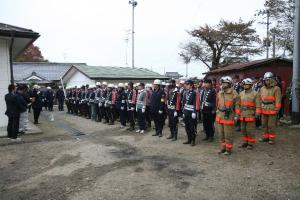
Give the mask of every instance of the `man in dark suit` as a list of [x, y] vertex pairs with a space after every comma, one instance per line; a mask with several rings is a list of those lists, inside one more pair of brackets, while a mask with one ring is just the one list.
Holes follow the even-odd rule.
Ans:
[[41, 88], [37, 85], [34, 85], [32, 101], [33, 101], [32, 106], [34, 114], [34, 124], [38, 124], [38, 120], [40, 115], [41, 110], [42, 112], [43, 102], [43, 97], [44, 99], [42, 92], [38, 89]]
[[25, 109], [21, 101], [22, 100], [20, 96], [16, 94], [16, 90], [15, 85], [12, 84], [8, 86], [8, 89], [9, 93], [5, 95], [5, 97], [6, 105], [7, 109], [5, 113], [8, 117], [8, 127], [7, 125], [8, 138], [15, 141], [15, 140], [19, 141], [22, 139], [18, 138], [17, 138], [19, 126], [20, 113]]
[[216, 91], [213, 87], [212, 89], [212, 81], [209, 79], [205, 79], [204, 82], [204, 88], [201, 92], [200, 97], [201, 110], [203, 115], [203, 125], [206, 136], [203, 140], [208, 140], [211, 142], [213, 141], [214, 137], [214, 121], [216, 110]]

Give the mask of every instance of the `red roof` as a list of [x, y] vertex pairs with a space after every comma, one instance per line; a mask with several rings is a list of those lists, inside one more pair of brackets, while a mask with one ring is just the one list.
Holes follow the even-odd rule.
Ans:
[[271, 58], [267, 59], [257, 60], [253, 61], [244, 63], [237, 63], [229, 65], [224, 67], [209, 71], [203, 74], [215, 74], [223, 72], [234, 71], [238, 71], [251, 67], [261, 66], [259, 65], [270, 63], [279, 61], [283, 61], [292, 63], [292, 60], [287, 59], [283, 58]]

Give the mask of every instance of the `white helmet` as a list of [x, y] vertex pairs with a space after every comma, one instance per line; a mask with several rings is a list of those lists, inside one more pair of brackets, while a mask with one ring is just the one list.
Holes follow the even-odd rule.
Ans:
[[102, 82], [102, 85], [107, 86], [108, 85], [107, 82]]
[[246, 85], [252, 85], [253, 83], [252, 79], [251, 78], [247, 78], [243, 80], [242, 83]]
[[51, 90], [51, 87], [49, 86], [46, 88], [49, 90]]
[[127, 87], [128, 85], [127, 81], [125, 84], [124, 82], [124, 86]]
[[156, 85], [161, 85], [161, 80], [157, 79], [155, 80], [154, 80], [153, 84]]
[[123, 88], [124, 86], [124, 84], [123, 83], [119, 83], [118, 86], [119, 88]]
[[39, 86], [38, 85], [34, 85], [33, 88], [35, 89], [39, 89]]
[[222, 77], [221, 80], [222, 83], [228, 83], [232, 84], [233, 81], [231, 77], [229, 76], [224, 76], [226, 77]]
[[179, 80], [181, 81], [178, 83], [183, 84], [186, 82], [184, 80]]
[[102, 84], [100, 82], [96, 82], [96, 86], [100, 86]]
[[145, 88], [151, 88], [152, 86], [152, 84], [147, 83], [145, 86]]
[[108, 84], [108, 88], [114, 88], [114, 85], [112, 84]]
[[269, 72], [266, 72], [264, 75], [263, 81], [264, 80], [268, 80], [274, 78], [274, 77], [273, 73]]

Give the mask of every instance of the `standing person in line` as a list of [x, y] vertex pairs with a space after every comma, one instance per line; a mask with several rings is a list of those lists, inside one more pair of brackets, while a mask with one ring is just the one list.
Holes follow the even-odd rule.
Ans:
[[233, 140], [234, 128], [235, 124], [239, 118], [240, 112], [241, 112], [239, 107], [240, 102], [240, 98], [238, 94], [232, 87], [233, 82], [231, 78], [232, 77], [226, 76], [221, 78], [221, 84], [222, 89], [218, 92], [217, 97], [218, 101], [217, 105], [216, 120], [219, 136], [219, 137], [221, 144], [221, 150], [218, 154], [229, 155], [232, 153], [233, 145]]
[[179, 91], [179, 85], [176, 86], [175, 80], [172, 80], [170, 86], [169, 84], [170, 90], [170, 94], [168, 95], [167, 102], [168, 113], [170, 132], [170, 136], [166, 139], [172, 139], [172, 141], [176, 141], [177, 140], [178, 130], [178, 117], [181, 107], [181, 95]]
[[146, 107], [145, 117], [146, 121], [146, 129], [151, 128], [151, 116], [150, 107], [151, 101], [152, 91], [152, 87], [151, 89], [152, 85], [151, 84], [147, 84], [146, 83], [145, 88], [147, 94]]
[[48, 111], [53, 111], [53, 104], [55, 96], [53, 91], [51, 87], [47, 87], [47, 91], [45, 93], [46, 102], [47, 102]]
[[20, 134], [24, 134], [26, 130], [28, 121], [28, 117], [27, 110], [28, 100], [26, 96], [26, 86], [24, 85], [20, 85], [17, 89], [17, 94], [20, 99], [20, 101], [22, 105], [22, 109], [20, 115], [19, 126], [18, 131]]
[[125, 91], [125, 88], [123, 83], [119, 83], [118, 86], [118, 90], [116, 96], [116, 109], [118, 110], [120, 119], [121, 126], [119, 127], [122, 129], [126, 127], [127, 105], [126, 103], [127, 95]]
[[185, 102], [183, 110], [183, 117], [185, 125], [185, 128], [187, 136], [187, 141], [182, 144], [190, 144], [191, 146], [195, 146], [196, 135], [197, 117], [197, 111], [199, 111], [200, 103], [199, 93], [194, 90], [194, 82], [191, 80], [187, 80], [185, 83], [186, 92], [185, 95]]
[[252, 88], [253, 83], [252, 79], [248, 78], [243, 80], [243, 84], [244, 90], [240, 94], [241, 101], [240, 104], [241, 115], [240, 113], [241, 128], [243, 135], [243, 143], [238, 147], [242, 148], [246, 148], [250, 150], [252, 149], [254, 144], [256, 140], [255, 135], [255, 120], [260, 117], [261, 111], [261, 104], [260, 99], [258, 93], [254, 90]]
[[57, 92], [56, 93], [56, 97], [58, 101], [58, 107], [59, 111], [64, 111], [64, 103], [65, 97], [64, 93], [62, 89], [62, 86], [59, 86], [59, 88]]
[[32, 105], [34, 117], [34, 124], [39, 124], [39, 123], [38, 119], [39, 121], [40, 112], [42, 111], [43, 103], [43, 98], [44, 98], [42, 93], [39, 89], [41, 88], [37, 85], [34, 85], [32, 101], [33, 102]]
[[279, 112], [281, 108], [281, 103], [282, 97], [281, 90], [277, 85], [274, 75], [270, 72], [266, 72], [263, 79], [264, 85], [261, 89], [260, 92], [261, 101], [262, 119], [262, 124], [264, 133], [263, 134], [263, 138], [261, 138], [262, 143], [263, 142], [268, 142], [269, 144], [273, 144], [275, 143], [276, 133], [276, 119]]
[[17, 137], [18, 136], [19, 122], [20, 118], [20, 114], [24, 109], [21, 102], [21, 98], [16, 94], [16, 90], [15, 85], [12, 84], [8, 86], [8, 94], [5, 95], [6, 107], [6, 111], [5, 113], [8, 117], [8, 123], [7, 128], [8, 138], [12, 140], [13, 141], [19, 141], [22, 139]]
[[203, 85], [204, 87], [201, 93], [200, 99], [201, 109], [200, 107], [203, 117], [203, 126], [206, 137], [202, 140], [204, 141], [208, 141], [212, 142], [214, 139], [214, 119], [216, 111], [216, 91], [212, 86], [212, 81], [209, 79], [205, 79]]
[[128, 120], [130, 125], [128, 129], [127, 130], [131, 131], [135, 130], [135, 117], [134, 115], [135, 111], [136, 99], [137, 95], [136, 91], [133, 87], [133, 82], [129, 82], [128, 84], [127, 99], [127, 104]]
[[146, 110], [147, 94], [147, 92], [145, 90], [145, 84], [143, 83], [139, 83], [138, 87], [139, 91], [138, 89], [137, 103], [136, 106], [139, 129], [135, 132], [138, 133], [143, 134], [146, 128], [145, 114]]
[[150, 109], [152, 117], [154, 121], [156, 133], [151, 136], [157, 136], [162, 137], [162, 132], [165, 121], [165, 117], [164, 115], [166, 111], [166, 95], [162, 88], [161, 87], [161, 80], [157, 79], [153, 81], [153, 84], [154, 90], [151, 97], [151, 102]]

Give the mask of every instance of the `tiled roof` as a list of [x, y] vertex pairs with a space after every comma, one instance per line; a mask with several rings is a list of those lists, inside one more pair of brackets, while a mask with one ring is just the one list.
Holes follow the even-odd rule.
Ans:
[[78, 65], [74, 65], [74, 67], [92, 79], [168, 79], [168, 77], [166, 77], [155, 72], [144, 68], [138, 68], [120, 67], [100, 66], [96, 66]]
[[270, 58], [268, 59], [257, 60], [253, 61], [244, 63], [238, 63], [229, 65], [224, 67], [209, 71], [210, 72], [204, 73], [207, 74], [213, 74], [225, 72], [232, 71], [236, 71], [244, 69], [250, 67], [255, 67], [264, 64], [273, 62], [282, 61], [291, 62], [292, 64], [292, 61], [284, 58]]
[[15, 62], [13, 63], [13, 67], [14, 79], [17, 81], [22, 80], [29, 77], [34, 72], [39, 76], [43, 77], [48, 80], [52, 81], [56, 80], [60, 80], [60, 76], [61, 77], [69, 70], [71, 66], [75, 64], [85, 65], [87, 64], [81, 63], [61, 63], [33, 62]]

